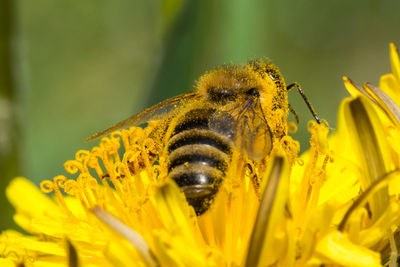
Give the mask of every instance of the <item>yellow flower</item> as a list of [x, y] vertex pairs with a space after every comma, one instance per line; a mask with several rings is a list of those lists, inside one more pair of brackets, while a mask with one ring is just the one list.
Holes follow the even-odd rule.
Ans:
[[[398, 227], [400, 223], [400, 165], [400, 64], [396, 48], [391, 44], [391, 57], [393, 73], [382, 76], [379, 90], [368, 83], [361, 89], [345, 77], [345, 85], [353, 97], [344, 100], [339, 110], [339, 127], [330, 135], [326, 124], [309, 123], [310, 149], [298, 158], [299, 144], [288, 136], [275, 142], [271, 155], [265, 162], [251, 162], [234, 152], [232, 164], [213, 204], [203, 215], [197, 216], [177, 186], [168, 179], [163, 157], [156, 158], [154, 140], [147, 138], [155, 125], [151, 124], [143, 129], [135, 127], [113, 133], [90, 151], [78, 151], [74, 160], [64, 163], [70, 178], [61, 175], [41, 183], [40, 190], [27, 180], [20, 177], [13, 180], [7, 189], [7, 196], [16, 209], [14, 219], [30, 236], [9, 230], [0, 235], [0, 264], [12, 266], [23, 263], [27, 266], [140, 266], [377, 266], [384, 265], [397, 266], [400, 233]], [[41, 192], [51, 194], [50, 198]]]

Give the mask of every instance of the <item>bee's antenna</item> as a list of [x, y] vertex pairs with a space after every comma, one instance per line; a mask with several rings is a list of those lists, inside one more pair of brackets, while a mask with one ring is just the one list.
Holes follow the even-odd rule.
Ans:
[[293, 108], [289, 103], [288, 105], [289, 109], [292, 114], [293, 115], [295, 119], [297, 124], [299, 124], [300, 121], [298, 116], [294, 109]]
[[289, 91], [293, 88], [295, 87], [299, 90], [298, 91], [302, 97], [311, 113], [312, 113], [312, 115], [318, 124], [321, 124], [321, 122], [314, 109], [306, 96], [300, 86], [297, 82], [295, 82], [287, 86], [287, 91]]

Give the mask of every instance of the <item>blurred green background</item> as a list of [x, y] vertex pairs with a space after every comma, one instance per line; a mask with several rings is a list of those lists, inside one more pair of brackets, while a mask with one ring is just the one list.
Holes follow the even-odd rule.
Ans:
[[[336, 124], [336, 111], [340, 101], [346, 94], [341, 77], [347, 75], [360, 84], [366, 80], [377, 85], [381, 74], [389, 72], [388, 44], [392, 41], [400, 46], [400, 0], [373, 1], [369, 0], [346, 1], [294, 0], [279, 1], [211, 0], [194, 1], [176, 0], [155, 1], [125, 0], [118, 1], [98, 0], [67, 1], [63, 0], [1, 0], [0, 5], [0, 206], [1, 211], [0, 230], [12, 226], [12, 209], [5, 197], [4, 191], [11, 178], [21, 174], [37, 183], [63, 172], [63, 162], [74, 157], [77, 149], [88, 149], [97, 143], [82, 143], [87, 137], [153, 104], [191, 89], [194, 81], [204, 72], [224, 63], [245, 63], [249, 57], [268, 57], [279, 67], [288, 83], [296, 81], [301, 84], [320, 117], [327, 119], [333, 128]], [[306, 122], [312, 118], [299, 96], [294, 90], [289, 97], [301, 120], [296, 138], [300, 139], [303, 149], [307, 148]]]

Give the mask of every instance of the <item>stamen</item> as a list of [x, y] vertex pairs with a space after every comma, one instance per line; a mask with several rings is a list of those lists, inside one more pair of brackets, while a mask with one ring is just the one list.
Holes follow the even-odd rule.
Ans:
[[295, 134], [297, 132], [298, 128], [296, 124], [292, 122], [288, 122], [288, 133], [293, 134]]
[[50, 193], [54, 191], [56, 196], [60, 203], [67, 213], [69, 217], [75, 221], [77, 220], [65, 203], [64, 198], [59, 188], [59, 186], [63, 188], [66, 181], [68, 181], [68, 179], [64, 176], [60, 175], [53, 178], [53, 182], [48, 180], [45, 180], [40, 183], [40, 188], [42, 192], [46, 193]]

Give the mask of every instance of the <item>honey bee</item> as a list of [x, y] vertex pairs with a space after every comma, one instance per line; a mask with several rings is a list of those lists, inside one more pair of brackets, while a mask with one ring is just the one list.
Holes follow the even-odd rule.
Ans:
[[270, 61], [253, 60], [244, 65], [230, 65], [221, 67], [211, 71], [200, 78], [196, 85], [195, 90], [169, 99], [145, 110], [109, 128], [90, 137], [85, 141], [90, 141], [120, 129], [141, 124], [152, 121], [160, 121], [164, 131], [163, 147], [168, 159], [168, 176], [176, 182], [183, 192], [188, 202], [194, 209], [197, 215], [203, 214], [210, 206], [221, 184], [232, 161], [232, 154], [235, 150], [252, 160], [261, 160], [270, 154], [275, 140], [279, 140], [287, 134], [287, 118], [290, 108], [287, 97], [287, 91], [294, 87], [298, 88], [314, 117], [319, 122], [318, 118], [298, 84], [286, 86], [283, 78], [278, 69]]

